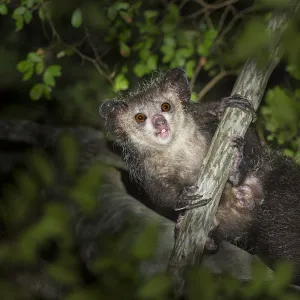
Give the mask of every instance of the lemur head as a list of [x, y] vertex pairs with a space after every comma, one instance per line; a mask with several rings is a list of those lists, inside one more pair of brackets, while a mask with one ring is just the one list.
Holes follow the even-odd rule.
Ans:
[[127, 98], [119, 100], [110, 100], [105, 102], [101, 105], [99, 110], [100, 114], [106, 121], [106, 125], [110, 133], [114, 135], [118, 141], [129, 141], [134, 144], [139, 146], [154, 147], [163, 147], [170, 144], [175, 140], [180, 128], [184, 126], [185, 116], [184, 112], [186, 104], [190, 101], [190, 86], [186, 74], [182, 68], [175, 68], [166, 72], [163, 76], [141, 91], [130, 94]]

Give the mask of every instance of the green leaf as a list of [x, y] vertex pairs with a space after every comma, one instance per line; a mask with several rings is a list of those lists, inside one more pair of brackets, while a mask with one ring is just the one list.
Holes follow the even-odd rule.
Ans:
[[274, 274], [273, 281], [269, 284], [268, 288], [270, 296], [274, 296], [275, 297], [279, 294], [284, 291], [284, 290], [291, 282], [293, 273], [292, 275], [293, 268], [291, 263], [290, 263], [284, 262], [286, 263], [279, 263], [276, 267]]
[[83, 187], [83, 189], [90, 190], [96, 189], [97, 192], [98, 190], [100, 182], [101, 183], [103, 175], [104, 168], [102, 164], [98, 163], [96, 163], [91, 166], [78, 178], [77, 179], [76, 187]]
[[16, 31], [20, 31], [24, 26], [24, 20], [22, 16], [19, 16], [15, 18], [16, 20]]
[[269, 284], [267, 280], [268, 278], [268, 270], [266, 266], [261, 262], [260, 261], [256, 261], [253, 265], [252, 270], [252, 276], [253, 280], [246, 286], [244, 292], [246, 297], [249, 298], [255, 298], [262, 293], [267, 285]]
[[117, 11], [118, 10], [127, 10], [129, 7], [129, 3], [125, 2], [116, 2], [114, 5]]
[[147, 63], [147, 68], [151, 69], [149, 70], [153, 70], [157, 69], [158, 56], [156, 55], [152, 55], [148, 58]]
[[25, 3], [28, 8], [29, 8], [33, 7], [34, 3], [35, 0], [26, 0], [26, 2]]
[[197, 50], [198, 54], [205, 57], [209, 56], [211, 48], [217, 35], [217, 31], [214, 29], [210, 29], [205, 32], [203, 39], [199, 44]]
[[195, 300], [199, 299], [199, 295], [201, 295], [201, 300], [207, 300], [216, 299], [216, 293], [217, 291], [211, 271], [202, 266], [203, 267], [194, 268], [189, 272], [187, 290], [188, 296], [187, 298], [191, 300]]
[[82, 22], [82, 13], [81, 8], [80, 10], [79, 8], [75, 10], [72, 15], [71, 22], [72, 26], [76, 28], [79, 28], [81, 26]]
[[29, 200], [36, 198], [36, 197], [38, 194], [38, 189], [37, 184], [35, 180], [28, 172], [24, 171], [19, 171], [16, 175], [16, 183], [19, 189], [21, 194]]
[[129, 7], [129, 3], [125, 2], [116, 2], [116, 3], [108, 8], [108, 18], [112, 21], [116, 18], [117, 14], [120, 10], [127, 10]]
[[145, 73], [146, 74], [147, 73], [146, 66], [144, 64], [140, 63], [139, 63], [135, 65], [133, 71], [134, 69], [134, 73], [139, 77], [143, 77]]
[[132, 17], [129, 13], [124, 11], [120, 11], [120, 15], [124, 20], [126, 23], [131, 23], [132, 21]]
[[193, 76], [196, 64], [195, 60], [190, 60], [186, 63], [185, 67], [186, 73], [189, 78], [192, 78]]
[[211, 59], [207, 59], [204, 65], [204, 70], [208, 71], [214, 67], [217, 63], [215, 60]]
[[51, 65], [53, 66], [49, 66], [45, 71], [43, 75], [43, 79], [45, 84], [51, 87], [54, 87], [55, 85], [55, 77], [61, 76], [61, 66], [57, 65]]
[[127, 79], [124, 74], [121, 74], [117, 75], [114, 81], [114, 83], [113, 88], [115, 92], [122, 90], [127, 90], [129, 86], [129, 83]]
[[265, 24], [262, 20], [258, 19], [256, 20], [252, 20], [245, 24], [242, 34], [237, 38], [233, 48], [229, 52], [226, 57], [225, 61], [230, 64], [235, 65], [238, 63], [247, 59], [251, 56], [255, 56], [259, 63], [269, 58], [269, 54], [266, 50], [270, 39], [270, 37]]
[[68, 135], [64, 135], [59, 139], [58, 146], [59, 155], [61, 156], [63, 165], [66, 172], [71, 175], [75, 172], [77, 165], [79, 157], [79, 152], [78, 145], [74, 138], [72, 136]]
[[29, 94], [31, 99], [33, 100], [37, 100], [41, 98], [43, 94], [44, 86], [44, 84], [40, 83], [36, 84], [31, 88], [31, 89]]
[[127, 57], [129, 56], [131, 51], [129, 47], [129, 46], [124, 43], [120, 43], [120, 53], [122, 56]]
[[53, 87], [55, 86], [55, 80], [51, 73], [46, 70], [43, 75], [43, 80], [45, 84], [50, 86]]
[[50, 263], [47, 267], [46, 271], [50, 277], [54, 279], [58, 282], [68, 284], [74, 284], [79, 283], [80, 280], [75, 268], [71, 268], [68, 266], [61, 265], [57, 264], [54, 264], [50, 265]]
[[36, 74], [38, 75], [42, 74], [42, 73], [44, 69], [44, 62], [42, 61], [43, 62], [38, 62], [36, 65], [35, 71], [36, 69]]
[[112, 6], [108, 8], [108, 18], [112, 21], [115, 19], [118, 11], [117, 10], [115, 7], [116, 6]]
[[30, 163], [29, 168], [32, 168], [37, 175], [38, 178], [44, 186], [48, 186], [52, 185], [55, 181], [55, 175], [53, 166], [52, 166], [43, 153], [37, 152], [38, 153], [32, 152], [29, 157], [29, 161]]
[[71, 199], [80, 206], [81, 210], [85, 213], [88, 214], [93, 213], [96, 207], [97, 202], [96, 201], [96, 197], [93, 191], [87, 191], [83, 189], [85, 188], [75, 188], [71, 190], [70, 190], [69, 194], [68, 194], [70, 198]]
[[52, 89], [50, 86], [44, 85], [43, 93], [44, 95], [47, 99], [51, 99], [51, 95]]
[[23, 75], [23, 81], [25, 81], [31, 78], [33, 74], [34, 70], [33, 63], [32, 64], [28, 69]]
[[13, 18], [17, 18], [17, 16], [22, 16], [25, 12], [27, 10], [26, 7], [22, 6], [21, 6], [17, 8], [13, 11]]
[[0, 262], [2, 263], [3, 261], [7, 261], [7, 260], [10, 255], [12, 251], [11, 248], [13, 247], [7, 243], [2, 243], [0, 246]]
[[263, 106], [261, 111], [263, 116], [266, 121], [266, 129], [275, 135], [278, 142], [281, 140], [281, 142], [291, 140], [296, 137], [299, 129], [298, 121], [300, 117], [300, 103], [296, 97], [278, 86], [273, 89], [269, 90], [266, 96], [266, 102], [265, 106]]
[[146, 224], [145, 228], [137, 235], [136, 240], [133, 242], [132, 247], [132, 252], [134, 256], [135, 257], [141, 260], [144, 259], [150, 258], [152, 256], [157, 245], [158, 239], [158, 229], [156, 225], [152, 223], [153, 224]]
[[240, 291], [241, 282], [237, 279], [233, 277], [229, 276], [222, 276], [220, 283], [222, 291], [222, 297], [224, 297], [224, 299], [238, 299], [235, 297]]
[[66, 54], [65, 50], [61, 50], [63, 51], [58, 52], [56, 56], [57, 58], [61, 58], [65, 56]]
[[57, 77], [61, 76], [61, 66], [59, 65], [52, 65], [48, 67], [47, 70], [49, 72], [53, 75], [51, 76]]
[[180, 18], [180, 13], [179, 6], [173, 3], [171, 3], [170, 5], [169, 3], [168, 9], [168, 13], [171, 15], [174, 20], [178, 20], [179, 16]]
[[8, 11], [7, 5], [5, 4], [0, 4], [0, 15], [7, 15]]
[[191, 94], [191, 100], [190, 98], [191, 102], [196, 103], [197, 101], [198, 96], [197, 93], [193, 92]]
[[24, 231], [18, 236], [18, 240], [16, 244], [17, 249], [22, 249], [22, 251], [16, 251], [16, 259], [21, 259], [22, 261], [33, 262], [37, 254], [37, 250], [47, 239], [52, 238], [60, 238], [60, 245], [65, 248], [70, 242], [70, 222], [69, 224], [70, 218], [69, 212], [66, 209], [62, 204], [54, 203], [47, 203], [44, 210], [43, 215], [38, 222], [32, 223], [32, 225]]
[[159, 12], [154, 10], [146, 10], [144, 13], [144, 17], [147, 19], [151, 19], [157, 17], [159, 14]]
[[173, 47], [170, 47], [166, 45], [162, 45], [161, 49], [160, 49], [163, 54], [164, 52], [163, 60], [162, 58], [163, 63], [168, 63], [174, 58], [175, 52], [175, 51]]
[[45, 15], [44, 8], [42, 5], [38, 10], [38, 15], [41, 21], [42, 19], [42, 21], [45, 20]]
[[147, 47], [146, 47], [142, 49], [139, 54], [141, 59], [145, 61], [150, 57], [151, 53], [150, 49]]
[[172, 36], [166, 35], [164, 39], [163, 43], [168, 46], [173, 48], [174, 47], [176, 46], [176, 41], [174, 37]]
[[151, 277], [146, 283], [141, 286], [137, 292], [138, 298], [139, 299], [167, 299], [168, 294], [170, 293], [171, 285], [171, 277], [165, 274], [158, 274], [156, 275]]
[[[81, 288], [77, 287], [78, 288], [72, 288], [72, 291], [65, 296], [64, 299], [67, 300], [78, 300], [97, 299], [105, 299], [106, 297], [101, 295], [101, 291], [100, 293], [99, 289], [93, 290], [87, 290], [89, 289], [85, 287]], [[289, 299], [287, 300], [291, 300], [293, 299]]]
[[33, 66], [32, 62], [25, 60], [21, 61], [17, 64], [17, 70], [22, 73], [26, 72], [29, 68]]
[[73, 49], [70, 47], [65, 49], [65, 54], [66, 56], [70, 56], [74, 54], [75, 53]]
[[28, 10], [27, 9], [23, 16], [24, 20], [25, 23], [28, 24], [29, 24], [32, 19], [32, 13]]
[[68, 194], [70, 198], [78, 204], [79, 204], [83, 212], [88, 213], [92, 213], [97, 205], [97, 197], [96, 197], [99, 186], [102, 182], [104, 166], [98, 163], [93, 165], [87, 169], [85, 173], [81, 174], [81, 175], [77, 180], [74, 187], [70, 190]]
[[30, 52], [29, 54], [28, 52], [27, 58], [28, 60], [33, 62], [36, 63], [41, 62], [43, 61], [43, 57], [34, 52]]
[[289, 72], [289, 74], [293, 77], [298, 80], [300, 80], [300, 68], [298, 67], [294, 64], [289, 64], [286, 68], [287, 72]]

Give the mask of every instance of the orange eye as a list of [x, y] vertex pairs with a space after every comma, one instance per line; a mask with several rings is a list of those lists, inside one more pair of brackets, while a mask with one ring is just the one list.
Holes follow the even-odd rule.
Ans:
[[146, 115], [143, 114], [143, 113], [139, 113], [135, 115], [135, 120], [140, 123], [145, 121], [147, 119]]
[[171, 105], [169, 103], [165, 102], [161, 105], [161, 110], [164, 112], [169, 111], [171, 109]]

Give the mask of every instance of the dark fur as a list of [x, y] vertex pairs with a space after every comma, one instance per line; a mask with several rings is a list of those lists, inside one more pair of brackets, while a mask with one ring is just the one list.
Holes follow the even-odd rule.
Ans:
[[[142, 184], [156, 205], [174, 209], [184, 187], [194, 185], [198, 178], [199, 170], [219, 121], [218, 111], [220, 107], [220, 103], [193, 104], [189, 102], [190, 94], [188, 82], [183, 69], [172, 69], [141, 91], [130, 95], [125, 99], [105, 102], [100, 109], [100, 113], [106, 120], [108, 130], [115, 136], [116, 142], [123, 146], [124, 152], [124, 157], [128, 164], [133, 177]], [[216, 217], [218, 223], [217, 234], [230, 241], [237, 244], [246, 250], [261, 257], [272, 268], [277, 260], [288, 260], [294, 263], [297, 269], [300, 265], [300, 169], [294, 162], [271, 150], [263, 150], [255, 130], [251, 128], [247, 132], [245, 138], [246, 143], [243, 153], [243, 158], [238, 170], [241, 179], [238, 186], [234, 186], [228, 181], [224, 190]], [[168, 144], [164, 145], [157, 144], [146, 126], [135, 123], [134, 116], [138, 111], [164, 114], [159, 111], [159, 105], [163, 102], [169, 102], [173, 108], [169, 115], [165, 115], [173, 131], [172, 141]], [[250, 208], [249, 204], [254, 203]]]

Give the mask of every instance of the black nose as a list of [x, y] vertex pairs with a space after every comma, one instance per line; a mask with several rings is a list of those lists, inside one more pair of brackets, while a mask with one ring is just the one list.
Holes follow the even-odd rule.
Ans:
[[99, 108], [99, 113], [102, 118], [107, 118], [108, 114], [115, 112], [115, 113], [119, 111], [121, 109], [127, 108], [128, 107], [126, 103], [124, 101], [114, 100], [108, 100], [101, 104]]

